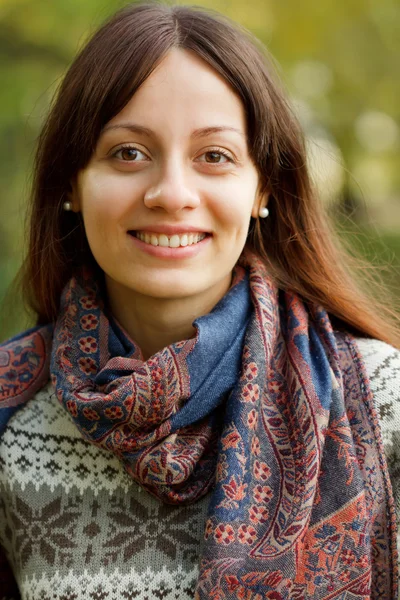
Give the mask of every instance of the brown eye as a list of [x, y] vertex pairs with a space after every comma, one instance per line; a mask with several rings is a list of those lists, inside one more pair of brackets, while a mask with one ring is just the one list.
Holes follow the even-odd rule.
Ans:
[[135, 160], [137, 157], [138, 151], [134, 148], [125, 148], [120, 151], [121, 155], [121, 158], [124, 160]]
[[220, 152], [210, 151], [206, 153], [205, 152], [206, 162], [211, 163], [219, 163], [224, 161], [220, 160], [224, 157], [223, 156]]
[[119, 148], [115, 153], [114, 156], [119, 159], [126, 162], [137, 162], [141, 160], [146, 160], [147, 158], [145, 154], [141, 151], [134, 147], [128, 146]]
[[199, 161], [198, 162], [210, 164], [221, 165], [225, 165], [230, 163], [234, 163], [235, 161], [228, 152], [218, 148], [214, 148], [216, 149], [209, 150], [205, 152], [195, 160]]

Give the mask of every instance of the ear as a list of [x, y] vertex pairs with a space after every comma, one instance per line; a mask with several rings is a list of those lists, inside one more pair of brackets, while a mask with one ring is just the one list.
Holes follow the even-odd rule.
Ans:
[[256, 197], [252, 208], [251, 216], [256, 219], [258, 218], [259, 214], [259, 210], [267, 206], [270, 194], [270, 190], [264, 190], [262, 193], [259, 188], [257, 191]]

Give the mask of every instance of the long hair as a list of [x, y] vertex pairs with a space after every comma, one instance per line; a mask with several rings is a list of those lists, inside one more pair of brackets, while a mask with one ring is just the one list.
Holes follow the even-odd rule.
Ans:
[[61, 293], [67, 281], [85, 265], [98, 269], [88, 245], [81, 216], [63, 211], [62, 207], [74, 178], [88, 163], [104, 125], [120, 112], [140, 86], [173, 47], [193, 51], [225, 79], [243, 103], [247, 118], [248, 147], [263, 186], [270, 194], [270, 218], [263, 220], [252, 220], [246, 243], [262, 257], [280, 288], [299, 293], [305, 300], [323, 305], [338, 326], [397, 345], [400, 341], [391, 310], [362, 292], [348, 268], [349, 261], [339, 248], [322, 206], [318, 200], [309, 179], [303, 135], [277, 80], [271, 62], [261, 44], [247, 32], [221, 15], [201, 8], [150, 3], [129, 5], [117, 13], [97, 31], [73, 62], [61, 85], [39, 139], [35, 163], [27, 254], [22, 270], [23, 293], [39, 324], [54, 321], [57, 315]]

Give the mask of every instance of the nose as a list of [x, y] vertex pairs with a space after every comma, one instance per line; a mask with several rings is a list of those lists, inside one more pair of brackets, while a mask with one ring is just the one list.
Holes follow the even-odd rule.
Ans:
[[147, 208], [152, 209], [161, 208], [170, 213], [176, 213], [184, 209], [192, 209], [197, 207], [200, 203], [199, 195], [194, 186], [190, 184], [190, 177], [188, 173], [185, 173], [185, 166], [177, 159], [169, 161], [161, 171], [158, 179], [146, 191], [144, 197], [144, 203]]

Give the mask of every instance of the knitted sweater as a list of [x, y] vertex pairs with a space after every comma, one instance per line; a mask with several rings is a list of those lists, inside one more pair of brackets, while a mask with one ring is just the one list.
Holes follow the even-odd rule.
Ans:
[[[193, 598], [209, 497], [187, 507], [164, 505], [144, 491], [129, 478], [115, 456], [85, 441], [67, 413], [57, 400], [50, 382], [12, 418], [0, 442], [0, 544], [5, 550], [17, 580], [22, 600], [184, 600]], [[399, 517], [400, 509], [400, 352], [382, 342], [374, 340], [357, 340], [363, 355], [381, 422], [384, 443]]]

